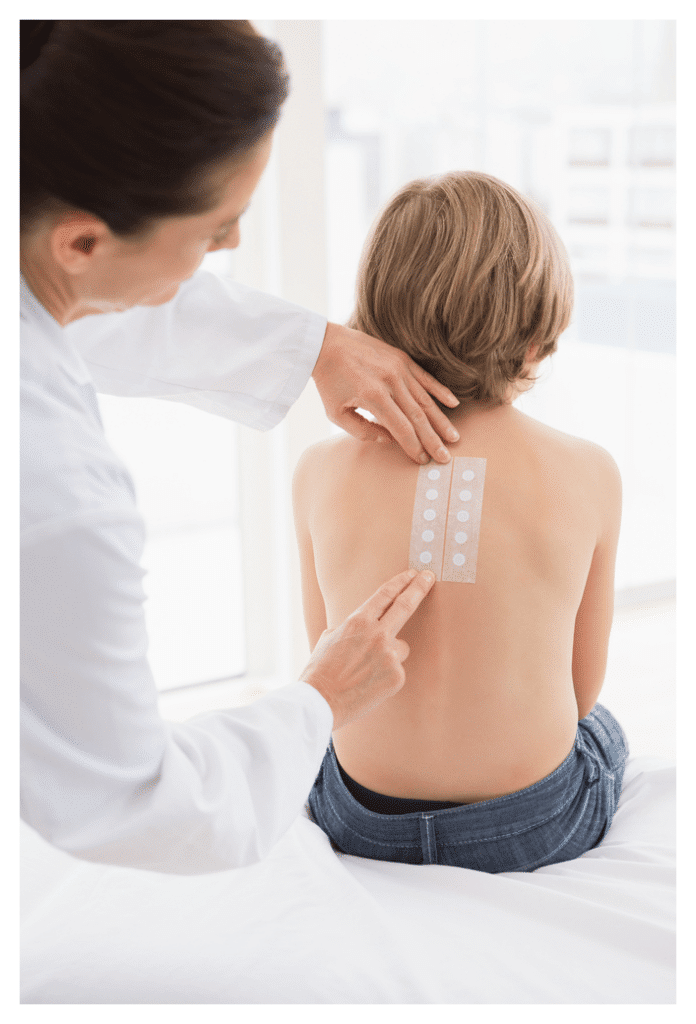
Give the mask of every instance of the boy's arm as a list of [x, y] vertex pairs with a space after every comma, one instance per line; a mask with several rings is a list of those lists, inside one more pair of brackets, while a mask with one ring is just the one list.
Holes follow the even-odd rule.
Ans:
[[582, 599], [576, 616], [572, 665], [573, 682], [578, 708], [578, 716], [581, 720], [591, 711], [599, 695], [604, 681], [613, 614], [615, 565], [621, 518], [621, 477], [616, 463], [606, 451], [593, 445], [595, 456], [592, 466], [591, 482], [602, 499], [597, 540]]
[[310, 484], [312, 477], [316, 478], [316, 468], [312, 468], [311, 464], [316, 462], [316, 454], [310, 449], [303, 454], [297, 465], [293, 479], [293, 508], [300, 563], [303, 607], [305, 622], [310, 648], [313, 651], [321, 635], [327, 627], [326, 612], [323, 597], [317, 580], [309, 521], [310, 505], [312, 490]]

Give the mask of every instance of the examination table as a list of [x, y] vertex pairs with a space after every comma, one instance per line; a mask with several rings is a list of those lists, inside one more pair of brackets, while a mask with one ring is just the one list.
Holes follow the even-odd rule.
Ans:
[[22, 825], [22, 1002], [46, 1004], [171, 1004], [604, 1003], [672, 1003], [675, 999], [675, 764], [659, 757], [636, 757], [628, 761], [622, 796], [612, 827], [601, 846], [572, 861], [525, 873], [486, 874], [448, 866], [417, 866], [374, 861], [336, 854], [322, 831], [302, 814], [264, 862], [247, 868], [200, 876], [171, 876], [80, 862], [47, 845], [32, 829]]

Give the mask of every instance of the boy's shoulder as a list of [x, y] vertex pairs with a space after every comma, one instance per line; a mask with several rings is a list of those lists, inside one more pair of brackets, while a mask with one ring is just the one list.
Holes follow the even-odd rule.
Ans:
[[294, 473], [301, 475], [308, 470], [317, 471], [333, 466], [348, 465], [357, 460], [363, 461], [381, 447], [373, 441], [360, 441], [346, 433], [342, 432], [312, 444], [305, 449], [299, 459]]
[[315, 493], [320, 485], [331, 485], [332, 481], [360, 456], [360, 452], [366, 443], [358, 441], [348, 434], [340, 433], [312, 444], [305, 449], [298, 460], [293, 475], [293, 489], [298, 497], [307, 489]]
[[325, 457], [326, 455], [333, 454], [342, 450], [351, 448], [360, 444], [355, 438], [343, 431], [341, 431], [309, 445], [302, 454], [302, 458], [307, 457], [314, 459]]
[[315, 469], [348, 453], [352, 447], [358, 444], [350, 435], [341, 433], [311, 444], [303, 451], [297, 463], [295, 472], [300, 473], [308, 468]]
[[536, 435], [539, 443], [547, 450], [556, 454], [558, 458], [566, 461], [568, 465], [573, 465], [578, 471], [585, 472], [596, 482], [620, 481], [620, 474], [617, 463], [611, 454], [596, 442], [567, 433], [533, 418], [526, 417], [530, 431]]

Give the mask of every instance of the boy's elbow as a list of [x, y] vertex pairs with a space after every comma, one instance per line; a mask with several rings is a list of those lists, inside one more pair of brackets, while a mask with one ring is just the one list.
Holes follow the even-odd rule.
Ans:
[[575, 695], [578, 712], [578, 720], [580, 721], [589, 715], [596, 703], [602, 687], [601, 682], [598, 686], [585, 689], [584, 693], [578, 694], [577, 686], [575, 689]]
[[581, 721], [590, 714], [596, 702], [578, 702], [578, 721]]

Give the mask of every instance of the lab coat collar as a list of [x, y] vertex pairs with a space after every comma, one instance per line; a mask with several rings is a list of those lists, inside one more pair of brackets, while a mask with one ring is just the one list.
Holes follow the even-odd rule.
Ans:
[[[51, 363], [65, 372], [77, 383], [81, 385], [92, 382], [92, 377], [81, 355], [62, 327], [50, 314], [31, 290], [25, 278], [20, 273], [20, 318], [35, 328], [35, 334], [28, 352], [24, 346], [23, 357], [34, 363]], [[37, 336], [43, 340], [45, 348], [42, 353], [37, 341]]]

